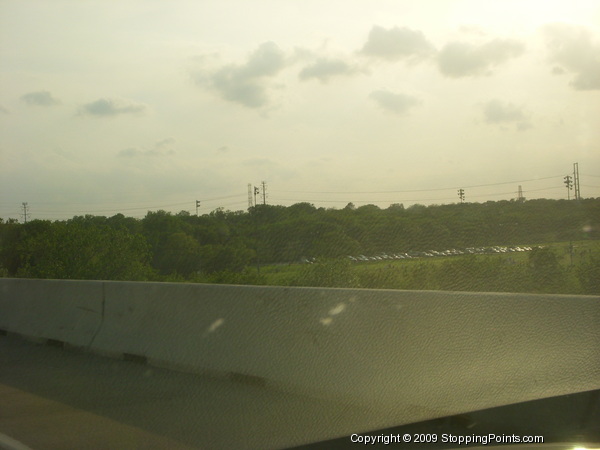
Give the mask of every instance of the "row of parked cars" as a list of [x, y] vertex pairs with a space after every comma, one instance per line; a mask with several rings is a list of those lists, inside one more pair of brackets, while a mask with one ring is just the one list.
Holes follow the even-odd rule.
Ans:
[[348, 256], [349, 259], [356, 262], [378, 261], [391, 260], [398, 260], [429, 257], [444, 257], [471, 254], [490, 254], [501, 253], [522, 252], [531, 251], [533, 247], [507, 247], [496, 246], [492, 247], [473, 247], [462, 250], [452, 249], [441, 251], [432, 250], [424, 251], [414, 251], [403, 253], [383, 253], [373, 256], [357, 255], [359, 256]]

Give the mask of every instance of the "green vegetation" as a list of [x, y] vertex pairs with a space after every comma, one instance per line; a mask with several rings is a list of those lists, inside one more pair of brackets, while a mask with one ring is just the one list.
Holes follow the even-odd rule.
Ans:
[[305, 265], [271, 266], [263, 269], [268, 285], [315, 286], [394, 289], [514, 292], [581, 294], [600, 294], [600, 245], [600, 241], [573, 242], [573, 262], [571, 266], [570, 243], [562, 243], [535, 248], [531, 252], [490, 255], [474, 255], [366, 263], [353, 263], [342, 259], [318, 260], [314, 263]]
[[[150, 212], [141, 220], [116, 215], [112, 217], [86, 216], [63, 221], [32, 220], [26, 224], [0, 220], [0, 276], [43, 278], [176, 281], [220, 283], [408, 289], [539, 292], [600, 294], [600, 199], [585, 199], [578, 202], [561, 200], [504, 201], [487, 203], [432, 206], [414, 205], [406, 209], [397, 203], [384, 210], [372, 205], [355, 208], [351, 205], [341, 210], [318, 208], [305, 202], [288, 207], [260, 205], [247, 212], [216, 211], [198, 217], [185, 213]], [[348, 256], [388, 254], [411, 252], [430, 252], [477, 247], [528, 246], [535, 247], [533, 251], [480, 255], [468, 255], [354, 262]], [[299, 264], [316, 258], [316, 263]]]

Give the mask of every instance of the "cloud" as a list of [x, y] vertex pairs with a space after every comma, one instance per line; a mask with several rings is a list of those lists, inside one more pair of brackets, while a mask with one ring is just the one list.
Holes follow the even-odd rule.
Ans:
[[117, 155], [119, 157], [131, 158], [136, 157], [153, 157], [170, 156], [175, 154], [175, 152], [171, 147], [175, 142], [175, 138], [169, 137], [156, 142], [151, 148], [143, 150], [133, 147], [124, 149], [118, 152]]
[[518, 130], [522, 131], [532, 127], [528, 115], [524, 111], [522, 107], [518, 107], [511, 103], [505, 103], [494, 99], [483, 104], [484, 121], [489, 124], [500, 124], [498, 125], [514, 124]]
[[4, 108], [1, 104], [0, 106], [0, 113], [6, 114], [10, 114], [9, 113], [8, 109]]
[[439, 69], [445, 76], [456, 78], [470, 76], [489, 75], [492, 68], [520, 55], [524, 52], [524, 45], [518, 41], [509, 39], [495, 39], [479, 46], [463, 42], [452, 42], [445, 45], [437, 56], [437, 61]]
[[142, 150], [135, 148], [128, 148], [122, 150], [118, 152], [117, 157], [125, 157], [129, 158], [134, 157], [151, 157], [170, 156], [175, 154], [175, 150], [162, 151], [155, 149], [146, 150]]
[[273, 42], [267, 42], [260, 45], [258, 49], [253, 52], [245, 63], [240, 65], [227, 65], [209, 74], [201, 73], [196, 73], [194, 77], [197, 84], [207, 86], [215, 91], [225, 100], [241, 104], [250, 108], [259, 108], [265, 106], [268, 102], [268, 78], [277, 74], [285, 65], [285, 56], [281, 49]]
[[146, 105], [128, 100], [114, 99], [109, 99], [103, 98], [82, 106], [79, 111], [81, 115], [89, 115], [99, 117], [112, 117], [123, 114], [141, 114], [147, 109]]
[[417, 98], [402, 94], [397, 94], [384, 90], [379, 90], [371, 93], [370, 98], [374, 100], [382, 109], [400, 115], [404, 115], [412, 108], [422, 103]]
[[600, 90], [600, 44], [593, 41], [591, 33], [586, 28], [564, 24], [552, 24], [542, 27], [542, 31], [546, 39], [550, 62], [559, 65], [552, 68], [552, 73], [557, 74], [568, 72], [573, 73], [574, 77], [570, 84], [575, 90]]
[[405, 60], [409, 62], [415, 62], [428, 57], [435, 52], [433, 45], [427, 40], [421, 31], [395, 27], [388, 29], [378, 26], [373, 26], [369, 34], [367, 41], [359, 53], [372, 57], [392, 61]]
[[463, 33], [468, 34], [479, 36], [485, 36], [486, 34], [485, 30], [482, 28], [478, 26], [472, 25], [463, 25], [459, 27], [459, 31]]
[[326, 83], [331, 78], [337, 76], [351, 75], [357, 72], [357, 69], [352, 67], [347, 63], [340, 59], [319, 58], [313, 63], [306, 66], [300, 71], [299, 76], [300, 80], [308, 80], [312, 78], [317, 79], [323, 83]]
[[118, 152], [117, 156], [122, 157], [132, 157], [139, 156], [143, 154], [143, 152], [136, 148], [128, 148], [122, 150]]
[[52, 96], [50, 92], [46, 91], [38, 91], [36, 92], [32, 92], [25, 94], [20, 97], [21, 100], [30, 105], [41, 106], [51, 106], [58, 105], [62, 102]]
[[247, 159], [242, 161], [241, 164], [242, 166], [253, 167], [271, 166], [275, 166], [278, 164], [273, 161], [269, 159], [265, 158], [250, 158], [252, 159]]
[[169, 147], [170, 145], [175, 143], [176, 141], [173, 137], [169, 137], [167, 138], [166, 138], [156, 142], [155, 144], [155, 148], [162, 148]]

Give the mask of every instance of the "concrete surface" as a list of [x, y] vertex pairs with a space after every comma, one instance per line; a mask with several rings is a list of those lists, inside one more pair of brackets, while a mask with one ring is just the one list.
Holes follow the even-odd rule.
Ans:
[[[306, 450], [361, 448], [365, 444], [353, 444], [350, 437], [354, 432], [368, 435], [416, 433], [451, 433], [455, 435], [500, 434], [543, 435], [546, 443], [567, 442], [571, 443], [600, 442], [600, 390], [535, 401], [382, 430], [376, 425], [382, 421], [381, 413], [235, 382], [167, 371], [133, 363], [33, 343], [0, 335], [0, 449], [20, 450], [31, 449], [192, 449], [258, 449], [299, 447]], [[367, 448], [425, 448], [422, 444], [370, 445]], [[7, 446], [3, 436], [28, 447]], [[548, 447], [571, 450], [575, 445]], [[454, 448], [451, 444], [426, 448]], [[312, 443], [342, 435], [336, 440]]]
[[319, 440], [324, 436], [332, 438], [361, 430], [373, 429], [382, 417], [373, 411], [281, 392], [242, 383], [176, 372], [84, 353], [36, 344], [15, 338], [0, 336], [0, 432], [34, 449], [62, 450], [75, 449], [184, 449], [191, 448], [214, 449], [258, 449], [283, 448]]

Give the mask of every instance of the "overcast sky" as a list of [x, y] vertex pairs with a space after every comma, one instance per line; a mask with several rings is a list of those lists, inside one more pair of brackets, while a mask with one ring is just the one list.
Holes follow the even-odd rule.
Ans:
[[579, 162], [583, 197], [600, 197], [600, 2], [593, 0], [438, 0], [342, 0], [338, 1], [234, 0], [204, 1], [0, 0], [0, 218], [21, 218], [21, 203], [27, 201], [31, 218], [52, 219], [84, 214], [144, 216], [147, 210], [195, 211], [195, 200], [201, 200], [201, 214], [222, 206], [233, 211], [247, 208], [247, 185], [267, 181], [267, 203], [288, 205], [305, 200], [319, 206], [343, 208], [348, 202], [386, 207], [391, 203], [457, 203], [457, 188], [464, 188], [467, 202], [515, 198], [520, 184], [526, 198], [567, 198], [562, 179]]

